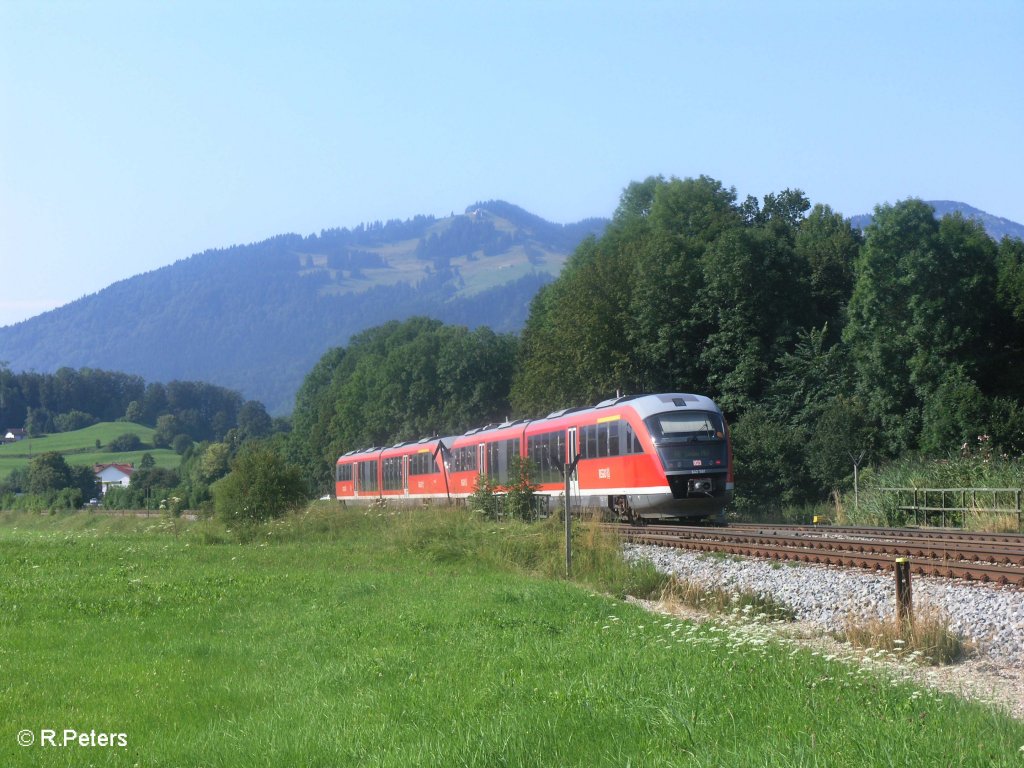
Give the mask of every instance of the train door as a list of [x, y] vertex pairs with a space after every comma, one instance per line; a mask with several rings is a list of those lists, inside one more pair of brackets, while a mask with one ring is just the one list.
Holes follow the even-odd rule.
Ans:
[[478, 475], [488, 475], [486, 463], [487, 450], [486, 449], [486, 443], [480, 443], [478, 447]]
[[409, 493], [409, 463], [411, 457], [407, 455], [402, 457], [401, 465], [402, 481], [403, 494], [408, 497]]
[[[565, 460], [568, 464], [575, 461], [578, 451], [577, 427], [570, 427], [568, 430], [568, 454]], [[573, 472], [570, 477], [570, 496], [579, 496], [579, 475], [578, 470]]]

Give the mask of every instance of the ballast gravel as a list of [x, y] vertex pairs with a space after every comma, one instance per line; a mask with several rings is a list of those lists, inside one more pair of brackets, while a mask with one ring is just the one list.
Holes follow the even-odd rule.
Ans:
[[[896, 613], [894, 575], [810, 564], [788, 564], [753, 558], [713, 556], [658, 546], [626, 544], [625, 551], [628, 560], [649, 559], [658, 570], [693, 583], [730, 590], [755, 592], [793, 609], [798, 622], [812, 624], [825, 633], [841, 631], [849, 619], [888, 619]], [[939, 609], [948, 619], [950, 628], [975, 646], [974, 659], [947, 669], [961, 672], [949, 676], [930, 667], [917, 676], [923, 682], [950, 689], [1007, 706], [1018, 717], [1024, 717], [1024, 680], [1020, 679], [1024, 663], [1024, 589], [914, 575], [912, 582], [914, 610]], [[981, 680], [965, 681], [971, 675]], [[945, 676], [951, 684], [942, 685]]]
[[[850, 616], [866, 619], [893, 617], [895, 610], [895, 577], [857, 570], [805, 564], [784, 564], [749, 558], [717, 557], [647, 545], [628, 545], [627, 557], [649, 559], [660, 571], [701, 584], [758, 593], [790, 607], [799, 620], [813, 621], [829, 631], [839, 631]], [[938, 608], [949, 617], [950, 628], [962, 637], [973, 641], [980, 653], [1010, 663], [1024, 665], [1024, 590], [983, 584], [957, 583], [945, 579], [916, 576], [912, 580], [913, 603], [917, 609], [927, 606]]]

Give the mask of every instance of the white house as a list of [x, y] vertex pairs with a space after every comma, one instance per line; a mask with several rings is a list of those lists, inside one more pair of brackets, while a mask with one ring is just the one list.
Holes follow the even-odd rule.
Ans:
[[17, 442], [26, 438], [27, 434], [25, 430], [20, 428], [9, 428], [4, 433], [2, 439], [0, 442], [9, 443]]
[[100, 464], [94, 465], [94, 472], [101, 485], [103, 494], [112, 486], [116, 486], [127, 487], [134, 470], [133, 464], [125, 464], [111, 463], [109, 464]]

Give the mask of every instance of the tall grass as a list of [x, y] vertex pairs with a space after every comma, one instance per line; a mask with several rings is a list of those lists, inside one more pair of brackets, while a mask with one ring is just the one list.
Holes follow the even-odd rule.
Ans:
[[[443, 564], [481, 564], [546, 578], [565, 578], [565, 547], [564, 524], [556, 515], [531, 524], [510, 518], [498, 523], [487, 521], [475, 512], [462, 508], [431, 507], [410, 512], [394, 512], [388, 542], [400, 552], [418, 553]], [[629, 563], [621, 556], [621, 542], [615, 535], [600, 528], [597, 522], [574, 522], [572, 529], [571, 579], [607, 593], [647, 598], [659, 593], [667, 579], [648, 561]]]
[[[889, 526], [899, 526], [914, 522], [914, 516], [901, 509], [897, 495], [881, 489], [894, 488], [966, 489], [971, 488], [1024, 488], [1024, 460], [972, 452], [942, 460], [913, 459], [889, 463], [877, 468], [869, 468], [861, 474], [859, 502], [855, 503], [852, 491], [843, 496], [842, 503], [844, 514], [851, 524]], [[962, 518], [954, 518], [954, 523], [978, 530], [1017, 530], [1016, 514], [989, 514], [979, 510], [971, 510]], [[1012, 494], [996, 496], [984, 494], [978, 499], [978, 506], [1012, 507], [1015, 501]]]
[[969, 655], [973, 649], [972, 645], [950, 629], [949, 618], [939, 609], [929, 606], [916, 607], [912, 621], [904, 621], [895, 616], [884, 618], [865, 619], [851, 616], [846, 619], [840, 638], [857, 647], [883, 650], [900, 657], [933, 665], [951, 664]]
[[790, 607], [776, 601], [770, 596], [751, 591], [740, 591], [716, 587], [711, 587], [685, 579], [671, 578], [663, 588], [660, 597], [660, 602], [668, 608], [679, 605], [710, 612], [730, 614], [745, 618], [772, 621], [795, 621], [795, 611]]

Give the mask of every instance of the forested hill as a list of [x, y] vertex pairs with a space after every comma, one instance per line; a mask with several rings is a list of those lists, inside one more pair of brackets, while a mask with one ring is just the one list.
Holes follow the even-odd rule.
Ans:
[[0, 358], [14, 370], [54, 371], [61, 367], [91, 367], [123, 371], [157, 381], [195, 379], [230, 387], [266, 404], [271, 413], [289, 412], [301, 380], [329, 347], [345, 344], [352, 334], [393, 319], [423, 315], [473, 327], [485, 324], [499, 331], [519, 330], [537, 289], [558, 275], [569, 253], [589, 234], [601, 235], [608, 221], [592, 219], [569, 225], [552, 224], [507, 202], [493, 201], [470, 205], [464, 214], [441, 218], [425, 216], [322, 231], [318, 236], [282, 235], [258, 243], [208, 251], [163, 268], [115, 283], [104, 290], [37, 317], [0, 330]]

